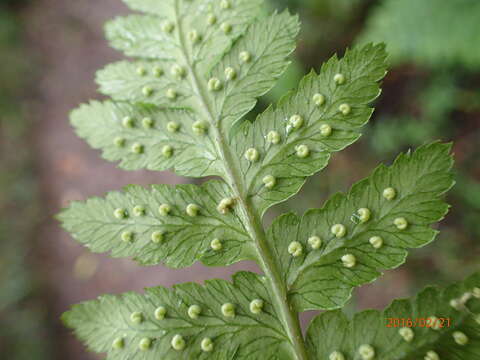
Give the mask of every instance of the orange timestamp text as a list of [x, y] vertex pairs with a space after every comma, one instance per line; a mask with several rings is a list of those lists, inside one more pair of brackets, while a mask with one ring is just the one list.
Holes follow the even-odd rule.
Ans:
[[414, 327], [431, 328], [436, 329], [447, 328], [451, 326], [451, 318], [439, 318], [435, 317], [421, 318], [398, 318], [390, 317], [386, 319], [386, 327], [392, 328], [405, 327], [410, 328]]

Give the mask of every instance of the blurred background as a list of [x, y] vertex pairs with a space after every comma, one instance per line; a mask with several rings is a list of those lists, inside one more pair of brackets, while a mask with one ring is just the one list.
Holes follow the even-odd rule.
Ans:
[[[140, 268], [129, 260], [112, 260], [102, 255], [90, 254], [61, 229], [52, 216], [70, 201], [83, 199], [133, 183], [176, 183], [192, 181], [166, 172], [125, 172], [106, 162], [75, 135], [68, 122], [68, 111], [91, 98], [99, 98], [93, 78], [95, 70], [122, 57], [107, 46], [102, 33], [102, 25], [107, 19], [129, 12], [120, 0], [0, 0], [0, 354], [7, 354], [9, 360], [89, 360], [99, 358], [87, 352], [59, 323], [59, 316], [71, 304], [95, 297], [101, 293], [140, 290], [145, 286], [166, 285], [186, 281], [200, 281], [212, 277], [226, 277], [241, 268], [255, 270], [255, 266], [249, 263], [227, 268], [207, 268], [199, 265], [185, 270], [170, 270], [163, 267]], [[272, 8], [288, 8], [299, 13], [303, 24], [295, 59], [282, 80], [256, 107], [257, 112], [295, 86], [302, 75], [312, 67], [319, 69], [321, 63], [336, 52], [341, 56], [345, 48], [369, 41], [385, 41], [390, 54], [391, 69], [384, 82], [382, 95], [375, 105], [377, 109], [361, 140], [346, 151], [336, 155], [326, 171], [310, 179], [301, 194], [269, 212], [267, 222], [280, 212], [291, 210], [302, 212], [311, 207], [320, 207], [330, 193], [347, 190], [351, 184], [365, 176], [381, 161], [390, 163], [397, 153], [435, 139], [455, 142], [457, 186], [448, 194], [452, 210], [439, 227], [442, 232], [433, 244], [412, 252], [406, 265], [394, 271], [389, 271], [376, 283], [357, 290], [348, 310], [384, 307], [395, 297], [409, 296], [428, 283], [444, 284], [464, 277], [479, 267], [480, 247], [480, 1], [469, 0], [266, 0]]]

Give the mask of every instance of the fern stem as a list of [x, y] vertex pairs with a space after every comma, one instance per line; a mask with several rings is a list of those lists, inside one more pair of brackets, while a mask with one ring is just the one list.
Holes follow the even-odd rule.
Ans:
[[276, 304], [274, 304], [281, 317], [285, 329], [294, 349], [297, 360], [306, 360], [308, 359], [304, 340], [299, 322], [298, 315], [290, 306], [287, 295], [287, 289], [280, 272], [269, 249], [267, 244], [265, 231], [259, 215], [253, 210], [253, 206], [248, 199], [244, 190], [244, 185], [242, 179], [234, 165], [235, 163], [231, 150], [225, 140], [226, 136], [217, 128], [218, 142], [218, 146], [224, 161], [226, 171], [228, 175], [230, 184], [238, 201], [238, 205], [243, 213], [244, 217], [247, 221], [248, 231], [250, 235], [255, 242], [255, 246], [261, 268], [269, 281], [271, 286]]
[[185, 62], [192, 80], [192, 84], [200, 100], [200, 102], [205, 114], [209, 120], [215, 133], [217, 149], [222, 158], [227, 176], [227, 181], [232, 189], [238, 202], [238, 207], [242, 212], [247, 223], [248, 231], [254, 241], [258, 259], [262, 270], [269, 281], [273, 292], [274, 305], [281, 317], [285, 330], [294, 349], [296, 360], [308, 360], [306, 348], [297, 313], [291, 308], [288, 301], [286, 285], [267, 245], [265, 231], [259, 215], [255, 213], [253, 206], [249, 202], [245, 189], [244, 183], [235, 165], [235, 160], [227, 141], [227, 135], [223, 133], [221, 128], [208, 103], [206, 89], [202, 86], [192, 60], [185, 44], [184, 32], [182, 30], [182, 23], [178, 13], [178, 2], [176, 2], [175, 11], [176, 22], [179, 30], [179, 38]]
[[291, 308], [288, 301], [286, 285], [267, 245], [265, 231], [260, 221], [258, 216], [249, 210], [253, 208], [240, 197], [243, 210], [247, 215], [252, 237], [255, 239], [257, 252], [259, 256], [261, 267], [266, 276], [270, 281], [276, 303], [277, 308], [282, 317], [283, 324], [293, 346], [295, 350], [295, 354], [298, 360], [306, 360], [308, 359], [304, 341], [297, 313]]
[[217, 129], [219, 151], [225, 163], [225, 169], [228, 175], [230, 184], [234, 192], [238, 202], [238, 206], [243, 213], [246, 220], [249, 234], [255, 242], [255, 247], [262, 270], [269, 281], [273, 292], [273, 298], [276, 303], [275, 306], [280, 316], [290, 341], [293, 346], [297, 360], [306, 360], [308, 359], [305, 345], [297, 313], [289, 305], [287, 294], [287, 289], [280, 272], [267, 245], [265, 232], [259, 216], [254, 212], [253, 207], [245, 194], [243, 182], [236, 169], [233, 165], [235, 162], [230, 148], [225, 141], [226, 136]]

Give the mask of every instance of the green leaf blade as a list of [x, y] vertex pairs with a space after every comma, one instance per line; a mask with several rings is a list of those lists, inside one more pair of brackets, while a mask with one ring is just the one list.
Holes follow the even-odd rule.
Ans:
[[154, 106], [144, 106], [108, 101], [102, 102], [93, 101], [88, 104], [84, 104], [72, 112], [71, 121], [78, 135], [86, 140], [93, 148], [103, 150], [102, 156], [109, 161], [120, 161], [120, 167], [127, 170], [147, 169], [160, 171], [172, 168], [179, 174], [195, 177], [200, 177], [212, 175], [223, 175], [223, 167], [221, 163], [212, 137], [207, 126], [199, 133], [197, 116], [190, 111], [183, 109], [161, 109]]
[[194, 108], [193, 91], [190, 85], [184, 81], [178, 81], [178, 78], [172, 73], [172, 69], [176, 64], [171, 61], [164, 60], [160, 61], [136, 61], [134, 62], [122, 61], [110, 64], [97, 72], [96, 81], [98, 83], [100, 92], [111, 97], [115, 100], [136, 103], [149, 104], [167, 108]]
[[[215, 120], [206, 110], [209, 105], [202, 88], [207, 86], [208, 78], [203, 78], [214, 64], [220, 61], [225, 53], [233, 52], [232, 45], [244, 35], [245, 29], [262, 14], [262, 0], [243, 0], [223, 2], [204, 0], [202, 1], [169, 1], [150, 8], [152, 15], [132, 15], [115, 19], [106, 26], [107, 37], [115, 48], [123, 51], [128, 55], [143, 59], [131, 62], [123, 61], [108, 65], [97, 73], [97, 82], [100, 86], [100, 91], [118, 101], [125, 101], [142, 106], [147, 104], [159, 107], [170, 113], [177, 109], [186, 109], [205, 127], [216, 126]], [[179, 175], [194, 176], [223, 175], [224, 165], [219, 162], [218, 153], [212, 141], [208, 138], [210, 150], [204, 151], [195, 146], [186, 146], [189, 142], [174, 143], [181, 149], [166, 161], [162, 161], [161, 148], [153, 147], [150, 152], [153, 156], [133, 157], [119, 156], [117, 151], [110, 152], [108, 156], [117, 160], [122, 160], [121, 166], [127, 169], [146, 168], [156, 170], [164, 170], [170, 165]], [[127, 1], [134, 9], [145, 11], [152, 5], [150, 1]], [[150, 139], [142, 136], [139, 140], [155, 144], [166, 136], [157, 136]], [[177, 153], [183, 155], [177, 158]]]
[[129, 15], [124, 17], [119, 17], [107, 23], [105, 27], [106, 36], [113, 48], [124, 52], [126, 56], [175, 61], [179, 53], [178, 44], [175, 38], [165, 31], [163, 27], [167, 20], [154, 15]]
[[[270, 107], [253, 123], [245, 122], [234, 138], [232, 145], [239, 154], [244, 154], [250, 147], [259, 150], [260, 159], [253, 163], [241, 158], [239, 165], [243, 172], [249, 195], [260, 214], [273, 205], [285, 200], [299, 191], [307, 176], [312, 175], [325, 167], [332, 153], [343, 149], [359, 138], [359, 130], [369, 119], [373, 110], [366, 105], [374, 100], [380, 93], [378, 82], [385, 74], [386, 51], [382, 43], [348, 51], [341, 61], [335, 56], [323, 65], [319, 76], [313, 71], [302, 80], [298, 89], [282, 98], [276, 108]], [[264, 179], [267, 175], [276, 178], [275, 184], [269, 188], [264, 186]], [[298, 129], [290, 124], [291, 116], [300, 116], [302, 120]], [[338, 73], [345, 78], [343, 84], [336, 84], [334, 78]], [[279, 141], [273, 143], [269, 139], [270, 132], [276, 132]], [[300, 146], [307, 150], [304, 156], [296, 152]], [[349, 106], [345, 115], [339, 109], [343, 105]], [[319, 104], [313, 99], [321, 95], [322, 99]], [[325, 133], [325, 127], [331, 129]]]
[[[75, 330], [76, 335], [93, 351], [108, 354], [108, 359], [148, 360], [161, 358], [166, 359], [225, 359], [233, 357], [224, 357], [227, 353], [234, 354], [235, 359], [291, 359], [291, 349], [271, 302], [269, 290], [264, 278], [252, 273], [241, 272], [234, 275], [233, 283], [223, 280], [207, 280], [204, 286], [193, 283], [178, 284], [172, 290], [161, 287], [146, 289], [145, 294], [127, 293], [119, 296], [105, 295], [94, 301], [89, 301], [76, 305], [61, 317], [67, 326]], [[260, 299], [264, 301], [263, 311], [254, 315], [248, 306], [253, 299]], [[172, 349], [171, 341], [175, 335], [181, 335], [185, 342], [185, 347], [181, 350]], [[235, 316], [226, 318], [221, 309], [224, 303], [234, 304]], [[211, 338], [214, 348], [209, 352], [202, 351], [201, 343], [204, 338]], [[188, 314], [188, 310], [191, 305], [198, 305], [201, 311], [197, 318], [191, 318]], [[138, 347], [142, 338], [151, 339], [151, 346], [142, 352]], [[142, 321], [136, 324], [130, 320], [133, 312], [141, 313]], [[165, 307], [164, 319], [159, 319], [154, 313], [159, 306]], [[118, 349], [112, 348], [113, 341], [123, 339], [124, 348]]]
[[[301, 218], [293, 214], [284, 215], [275, 220], [268, 232], [268, 240], [272, 251], [276, 254], [278, 266], [282, 269], [290, 292], [290, 299], [298, 311], [314, 309], [332, 309], [340, 307], [347, 301], [353, 288], [375, 280], [380, 274], [379, 270], [395, 268], [403, 263], [408, 253], [406, 249], [424, 246], [435, 238], [436, 232], [429, 226], [442, 219], [449, 207], [439, 198], [454, 184], [450, 170], [452, 163], [449, 144], [434, 143], [420, 148], [414, 153], [400, 155], [391, 167], [380, 166], [370, 177], [355, 184], [347, 195], [336, 194], [327, 202], [323, 208], [310, 210]], [[295, 257], [288, 252], [289, 244], [293, 241], [298, 241], [302, 248], [302, 255]], [[362, 208], [370, 209], [370, 218], [362, 224], [357, 211]], [[383, 195], [383, 190], [390, 187], [396, 189], [396, 197], [388, 201]], [[344, 225], [345, 235], [337, 237], [332, 232], [332, 227], [337, 224]], [[314, 236], [318, 237], [322, 244], [315, 250], [307, 240]], [[354, 263], [351, 267], [346, 266], [342, 258], [347, 255], [353, 255]], [[402, 218], [406, 219], [407, 225], [401, 230], [394, 222]], [[377, 248], [370, 242], [373, 237], [381, 237], [381, 245]]]
[[[411, 360], [424, 358], [428, 351], [434, 351], [442, 359], [475, 360], [480, 353], [480, 334], [478, 324], [474, 317], [480, 309], [480, 300], [471, 295], [472, 289], [480, 287], [480, 273], [476, 273], [464, 281], [442, 289], [431, 287], [424, 290], [412, 299], [395, 300], [390, 306], [383, 311], [369, 310], [358, 313], [351, 320], [340, 310], [324, 312], [316, 317], [311, 323], [307, 332], [307, 343], [312, 359], [319, 360], [328, 359], [331, 354], [336, 351], [341, 353], [347, 359], [355, 359], [362, 345], [369, 344], [375, 351], [375, 359], [390, 360]], [[458, 310], [450, 305], [452, 299], [460, 299], [466, 293], [470, 293], [470, 299]], [[434, 329], [426, 326], [426, 320], [434, 316], [442, 321], [443, 327], [439, 329]], [[464, 345], [457, 344], [453, 337], [453, 333], [459, 331], [468, 336], [468, 343]], [[410, 328], [413, 336], [408, 342], [400, 333], [400, 328]], [[398, 319], [396, 323], [388, 319]], [[406, 322], [411, 319], [410, 327]]]
[[[232, 51], [235, 43], [244, 36], [246, 31], [251, 24], [264, 18], [264, 0], [243, 0], [229, 1], [229, 7], [225, 9], [219, 1], [215, 0], [206, 0], [198, 3], [193, 11], [188, 9], [179, 12], [187, 15], [182, 25], [185, 30], [196, 31], [201, 38], [199, 42], [193, 45], [189, 50], [193, 64], [195, 68], [201, 76], [206, 76], [211, 70], [222, 58], [226, 54]], [[212, 17], [216, 18], [214, 24], [209, 23]], [[189, 31], [187, 38], [192, 35]]]
[[182, 53], [185, 47], [193, 59], [196, 67], [203, 76], [229, 50], [238, 37], [242, 36], [249, 24], [262, 15], [263, 0], [245, 0], [229, 1], [227, 6], [216, 0], [203, 0], [201, 1], [168, 1], [164, 4], [158, 5], [152, 5], [150, 1], [126, 1], [133, 9], [155, 14], [156, 15], [135, 15], [116, 19], [109, 24], [106, 29], [107, 36], [113, 47], [123, 52], [128, 56], [157, 59], [167, 59], [182, 63], [186, 54]]
[[[241, 260], [254, 259], [251, 240], [243, 226], [243, 220], [233, 210], [227, 214], [220, 214], [216, 208], [221, 199], [229, 195], [229, 191], [226, 185], [217, 181], [210, 181], [199, 187], [195, 185], [154, 185], [148, 190], [140, 186], [129, 186], [122, 192], [111, 192], [104, 198], [92, 198], [84, 202], [73, 202], [71, 206], [58, 215], [63, 227], [73, 235], [76, 240], [85, 245], [93, 252], [110, 252], [113, 257], [132, 257], [142, 265], [152, 265], [163, 263], [174, 268], [190, 266], [198, 259], [208, 265], [228, 265]], [[190, 203], [198, 207], [198, 213], [194, 216], [187, 210]], [[211, 246], [211, 241], [217, 238], [221, 244], [220, 249], [214, 250]], [[160, 206], [165, 204], [171, 208], [168, 214], [161, 213]], [[116, 213], [117, 208], [125, 215], [118, 218]], [[135, 213], [139, 206], [144, 211], [139, 215]]]
[[227, 134], [235, 123], [254, 107], [257, 98], [264, 94], [274, 86], [277, 80], [284, 72], [289, 64], [288, 56], [295, 50], [295, 40], [299, 30], [299, 21], [297, 16], [292, 16], [286, 11], [280, 14], [274, 14], [264, 19], [257, 20], [248, 27], [244, 35], [235, 42], [232, 47], [212, 70], [211, 76], [223, 80], [226, 76], [225, 70], [231, 67], [236, 73], [235, 79], [227, 80], [220, 96], [214, 100], [214, 109], [220, 120], [220, 126]]

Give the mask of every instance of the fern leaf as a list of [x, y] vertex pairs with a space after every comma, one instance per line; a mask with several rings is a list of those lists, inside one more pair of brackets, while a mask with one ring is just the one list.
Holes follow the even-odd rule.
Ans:
[[218, 119], [220, 127], [227, 133], [235, 123], [254, 107], [257, 98], [264, 94], [274, 86], [277, 80], [283, 73], [289, 64], [287, 57], [295, 48], [295, 39], [299, 29], [298, 17], [290, 15], [287, 11], [280, 14], [274, 14], [249, 26], [244, 36], [240, 38], [213, 69], [211, 79], [226, 79], [225, 84], [217, 97], [213, 98], [212, 108]]
[[438, 233], [429, 226], [442, 219], [449, 207], [439, 197], [453, 185], [451, 172], [452, 160], [449, 154], [450, 145], [435, 143], [420, 148], [412, 154], [401, 154], [391, 167], [379, 166], [371, 176], [355, 184], [347, 194], [336, 194], [320, 209], [309, 210], [301, 219], [294, 214], [286, 214], [275, 220], [268, 232], [270, 247], [284, 273], [284, 280], [288, 284], [291, 301], [298, 311], [313, 309], [332, 309], [340, 307], [348, 300], [354, 287], [371, 282], [380, 275], [378, 270], [395, 268], [404, 262], [407, 255], [407, 249], [421, 247], [431, 242]]
[[[108, 24], [106, 30], [107, 36], [111, 41], [113, 46], [129, 56], [157, 59], [167, 58], [178, 61], [186, 55], [183, 50], [187, 50], [194, 61], [196, 67], [203, 75], [226, 53], [238, 37], [242, 36], [248, 26], [256, 20], [263, 17], [263, 0], [248, 0], [222, 1], [214, 0], [186, 1], [170, 0], [162, 1], [140, 0], [123, 0], [134, 10], [138, 10], [152, 15], [138, 16], [138, 24], [144, 28], [135, 28], [137, 22], [133, 18], [130, 24], [121, 23], [130, 17], [116, 19]], [[174, 43], [173, 49], [163, 49], [164, 44], [155, 37], [159, 34], [167, 34], [168, 40]], [[142, 49], [134, 50], [137, 46], [148, 47], [148, 42], [153, 46], [143, 52]], [[175, 36], [180, 25], [182, 30]], [[150, 20], [153, 26], [149, 28]], [[186, 49], [182, 49], [185, 45]]]
[[320, 209], [311, 210], [301, 216], [286, 214], [277, 218], [267, 232], [262, 225], [262, 215], [271, 206], [297, 193], [307, 178], [327, 166], [331, 154], [355, 142], [374, 110], [369, 105], [380, 93], [379, 83], [387, 71], [385, 45], [368, 45], [347, 51], [341, 60], [335, 56], [301, 81], [298, 88], [270, 107], [252, 123], [243, 118], [255, 105], [258, 97], [270, 90], [289, 64], [288, 57], [294, 49], [300, 21], [286, 11], [265, 15], [258, 0], [123, 0], [131, 8], [145, 13], [116, 18], [105, 27], [112, 46], [134, 59], [110, 64], [96, 74], [100, 91], [112, 99], [87, 103], [72, 112], [71, 121], [78, 134], [110, 161], [118, 162], [123, 169], [173, 170], [180, 175], [196, 177], [215, 176], [222, 178], [198, 185], [154, 185], [148, 188], [133, 185], [99, 198], [74, 203], [57, 216], [67, 231], [93, 252], [109, 253], [114, 257], [132, 257], [142, 265], [164, 264], [176, 268], [189, 266], [198, 261], [210, 266], [224, 266], [243, 260], [255, 260], [266, 277], [244, 272], [234, 274], [233, 281], [209, 280], [203, 286], [191, 283], [148, 289], [142, 294], [107, 295], [75, 306], [62, 317], [91, 350], [105, 354], [111, 360], [197, 359], [300, 360], [314, 359], [411, 360], [431, 351], [453, 359], [469, 360], [478, 349], [478, 330], [465, 308], [478, 313], [479, 275], [444, 293], [430, 288], [413, 301], [396, 302], [385, 313], [406, 316], [452, 316], [455, 333], [444, 330], [431, 334], [422, 330], [404, 345], [406, 330], [399, 337], [383, 328], [379, 312], [364, 312], [350, 322], [339, 312], [327, 312], [316, 318], [310, 327], [306, 346], [297, 314], [306, 310], [333, 310], [345, 305], [354, 287], [376, 280], [382, 269], [391, 269], [403, 264], [410, 248], [421, 247], [433, 240], [437, 232], [430, 226], [444, 217], [449, 207], [440, 198], [452, 185], [450, 144], [433, 143], [399, 156], [391, 167], [379, 166], [371, 176], [354, 185], [347, 194], [336, 194]]
[[172, 36], [173, 28], [170, 32], [166, 26], [174, 27], [173, 23], [170, 24], [168, 18], [151, 15], [136, 15], [136, 14], [117, 18], [107, 23], [105, 27], [106, 36], [110, 43], [115, 49], [123, 51], [127, 56], [159, 60], [169, 60], [173, 61], [177, 60], [178, 48], [178, 44], [174, 36]]
[[165, 108], [188, 108], [192, 106], [192, 101], [193, 92], [191, 87], [185, 82], [179, 81], [176, 74], [177, 64], [172, 61], [139, 61], [132, 62], [122, 61], [110, 64], [103, 69], [97, 72], [96, 80], [99, 85], [99, 91], [104, 94], [110, 96], [113, 100], [154, 105]]
[[253, 123], [245, 122], [234, 138], [233, 146], [238, 154], [243, 154], [250, 149], [256, 149], [259, 153], [258, 160], [253, 162], [242, 157], [239, 163], [247, 185], [248, 193], [259, 212], [263, 213], [267, 208], [295, 194], [305, 182], [306, 177], [314, 174], [326, 166], [332, 152], [341, 150], [360, 138], [359, 130], [370, 118], [373, 110], [367, 105], [380, 94], [378, 82], [386, 74], [385, 65], [386, 54], [383, 43], [347, 51], [344, 58], [340, 60], [335, 56], [322, 66], [319, 76], [313, 71], [302, 80], [297, 90], [285, 96], [275, 108], [270, 107]]
[[[341, 310], [325, 312], [317, 316], [311, 323], [307, 333], [307, 344], [311, 352], [311, 358], [315, 360], [332, 359], [365, 359], [404, 360], [425, 359], [474, 360], [480, 358], [480, 316], [480, 273], [476, 273], [464, 281], [442, 289], [431, 287], [424, 290], [417, 296], [411, 299], [396, 300], [383, 311], [369, 310], [356, 314], [351, 321]], [[475, 289], [476, 297], [471, 292]]]
[[133, 257], [140, 263], [146, 265], [154, 265], [162, 262], [171, 267], [184, 267], [192, 265], [198, 259], [209, 265], [228, 265], [240, 260], [253, 258], [252, 242], [242, 224], [242, 220], [234, 212], [222, 213], [217, 210], [217, 206], [228, 194], [227, 186], [217, 181], [209, 181], [201, 187], [194, 185], [152, 185], [151, 190], [132, 185], [125, 188], [124, 192], [111, 192], [104, 198], [92, 198], [84, 202], [75, 202], [57, 216], [62, 223], [63, 227], [73, 235], [75, 239], [89, 248], [93, 252], [110, 252], [113, 257]]
[[234, 275], [233, 283], [223, 280], [207, 280], [204, 286], [193, 283], [178, 284], [172, 290], [161, 287], [146, 289], [145, 294], [126, 293], [119, 296], [105, 295], [94, 301], [89, 301], [76, 305], [63, 315], [63, 320], [91, 350], [100, 353], [108, 353], [107, 359], [151, 360], [161, 358], [166, 360], [189, 359], [273, 359], [284, 360], [291, 359], [291, 348], [270, 298], [270, 290], [262, 277], [252, 273], [241, 272]]
[[190, 111], [183, 109], [163, 109], [153, 106], [143, 106], [107, 101], [102, 103], [94, 101], [89, 104], [83, 105], [71, 113], [71, 121], [79, 136], [86, 139], [93, 148], [102, 149], [104, 158], [111, 161], [120, 161], [120, 167], [129, 170], [145, 168], [153, 170], [163, 170], [174, 168], [178, 174], [194, 176], [223, 175], [223, 164], [220, 160], [207, 123], [196, 120], [195, 115]]
[[[157, 108], [158, 117], [168, 118], [177, 109], [185, 110], [194, 123], [210, 130], [193, 142], [203, 147], [206, 151], [193, 146], [181, 151], [193, 141], [175, 143], [176, 138], [170, 139], [181, 150], [173, 153], [170, 161], [161, 161], [161, 157], [148, 156], [147, 152], [141, 156], [135, 156], [125, 151], [112, 149], [111, 145], [117, 137], [110, 138], [112, 131], [101, 126], [118, 118], [116, 113], [107, 114], [100, 106], [83, 106], [72, 114], [72, 121], [79, 135], [95, 146], [104, 150], [104, 158], [119, 162], [126, 169], [148, 168], [154, 170], [163, 170], [172, 166], [180, 175], [193, 176], [225, 175], [224, 165], [219, 167], [218, 159], [224, 157], [218, 145], [220, 135], [229, 133], [233, 124], [254, 107], [257, 98], [270, 89], [289, 64], [287, 57], [294, 49], [296, 36], [299, 29], [298, 18], [287, 13], [262, 16], [261, 0], [217, 1], [210, 0], [194, 1], [167, 1], [157, 4], [144, 0], [127, 0], [127, 4], [135, 9], [148, 12], [148, 15], [132, 15], [115, 19], [106, 25], [106, 32], [112, 46], [137, 59], [133, 61], [122, 61], [108, 65], [97, 73], [97, 81], [103, 94], [111, 96], [114, 101], [109, 107], [119, 109], [128, 107], [123, 102], [131, 103], [133, 116], [140, 111], [140, 107]], [[157, 143], [164, 141], [165, 136], [157, 137], [155, 132], [131, 132], [129, 138], [139, 135], [145, 149], [150, 146], [149, 154], [158, 153]], [[189, 126], [179, 129], [178, 134], [180, 138], [188, 137]], [[95, 121], [100, 125], [96, 131], [92, 132]], [[187, 157], [193, 154], [194, 161], [188, 161]], [[88, 113], [88, 118], [81, 121], [77, 117], [86, 117]]]

